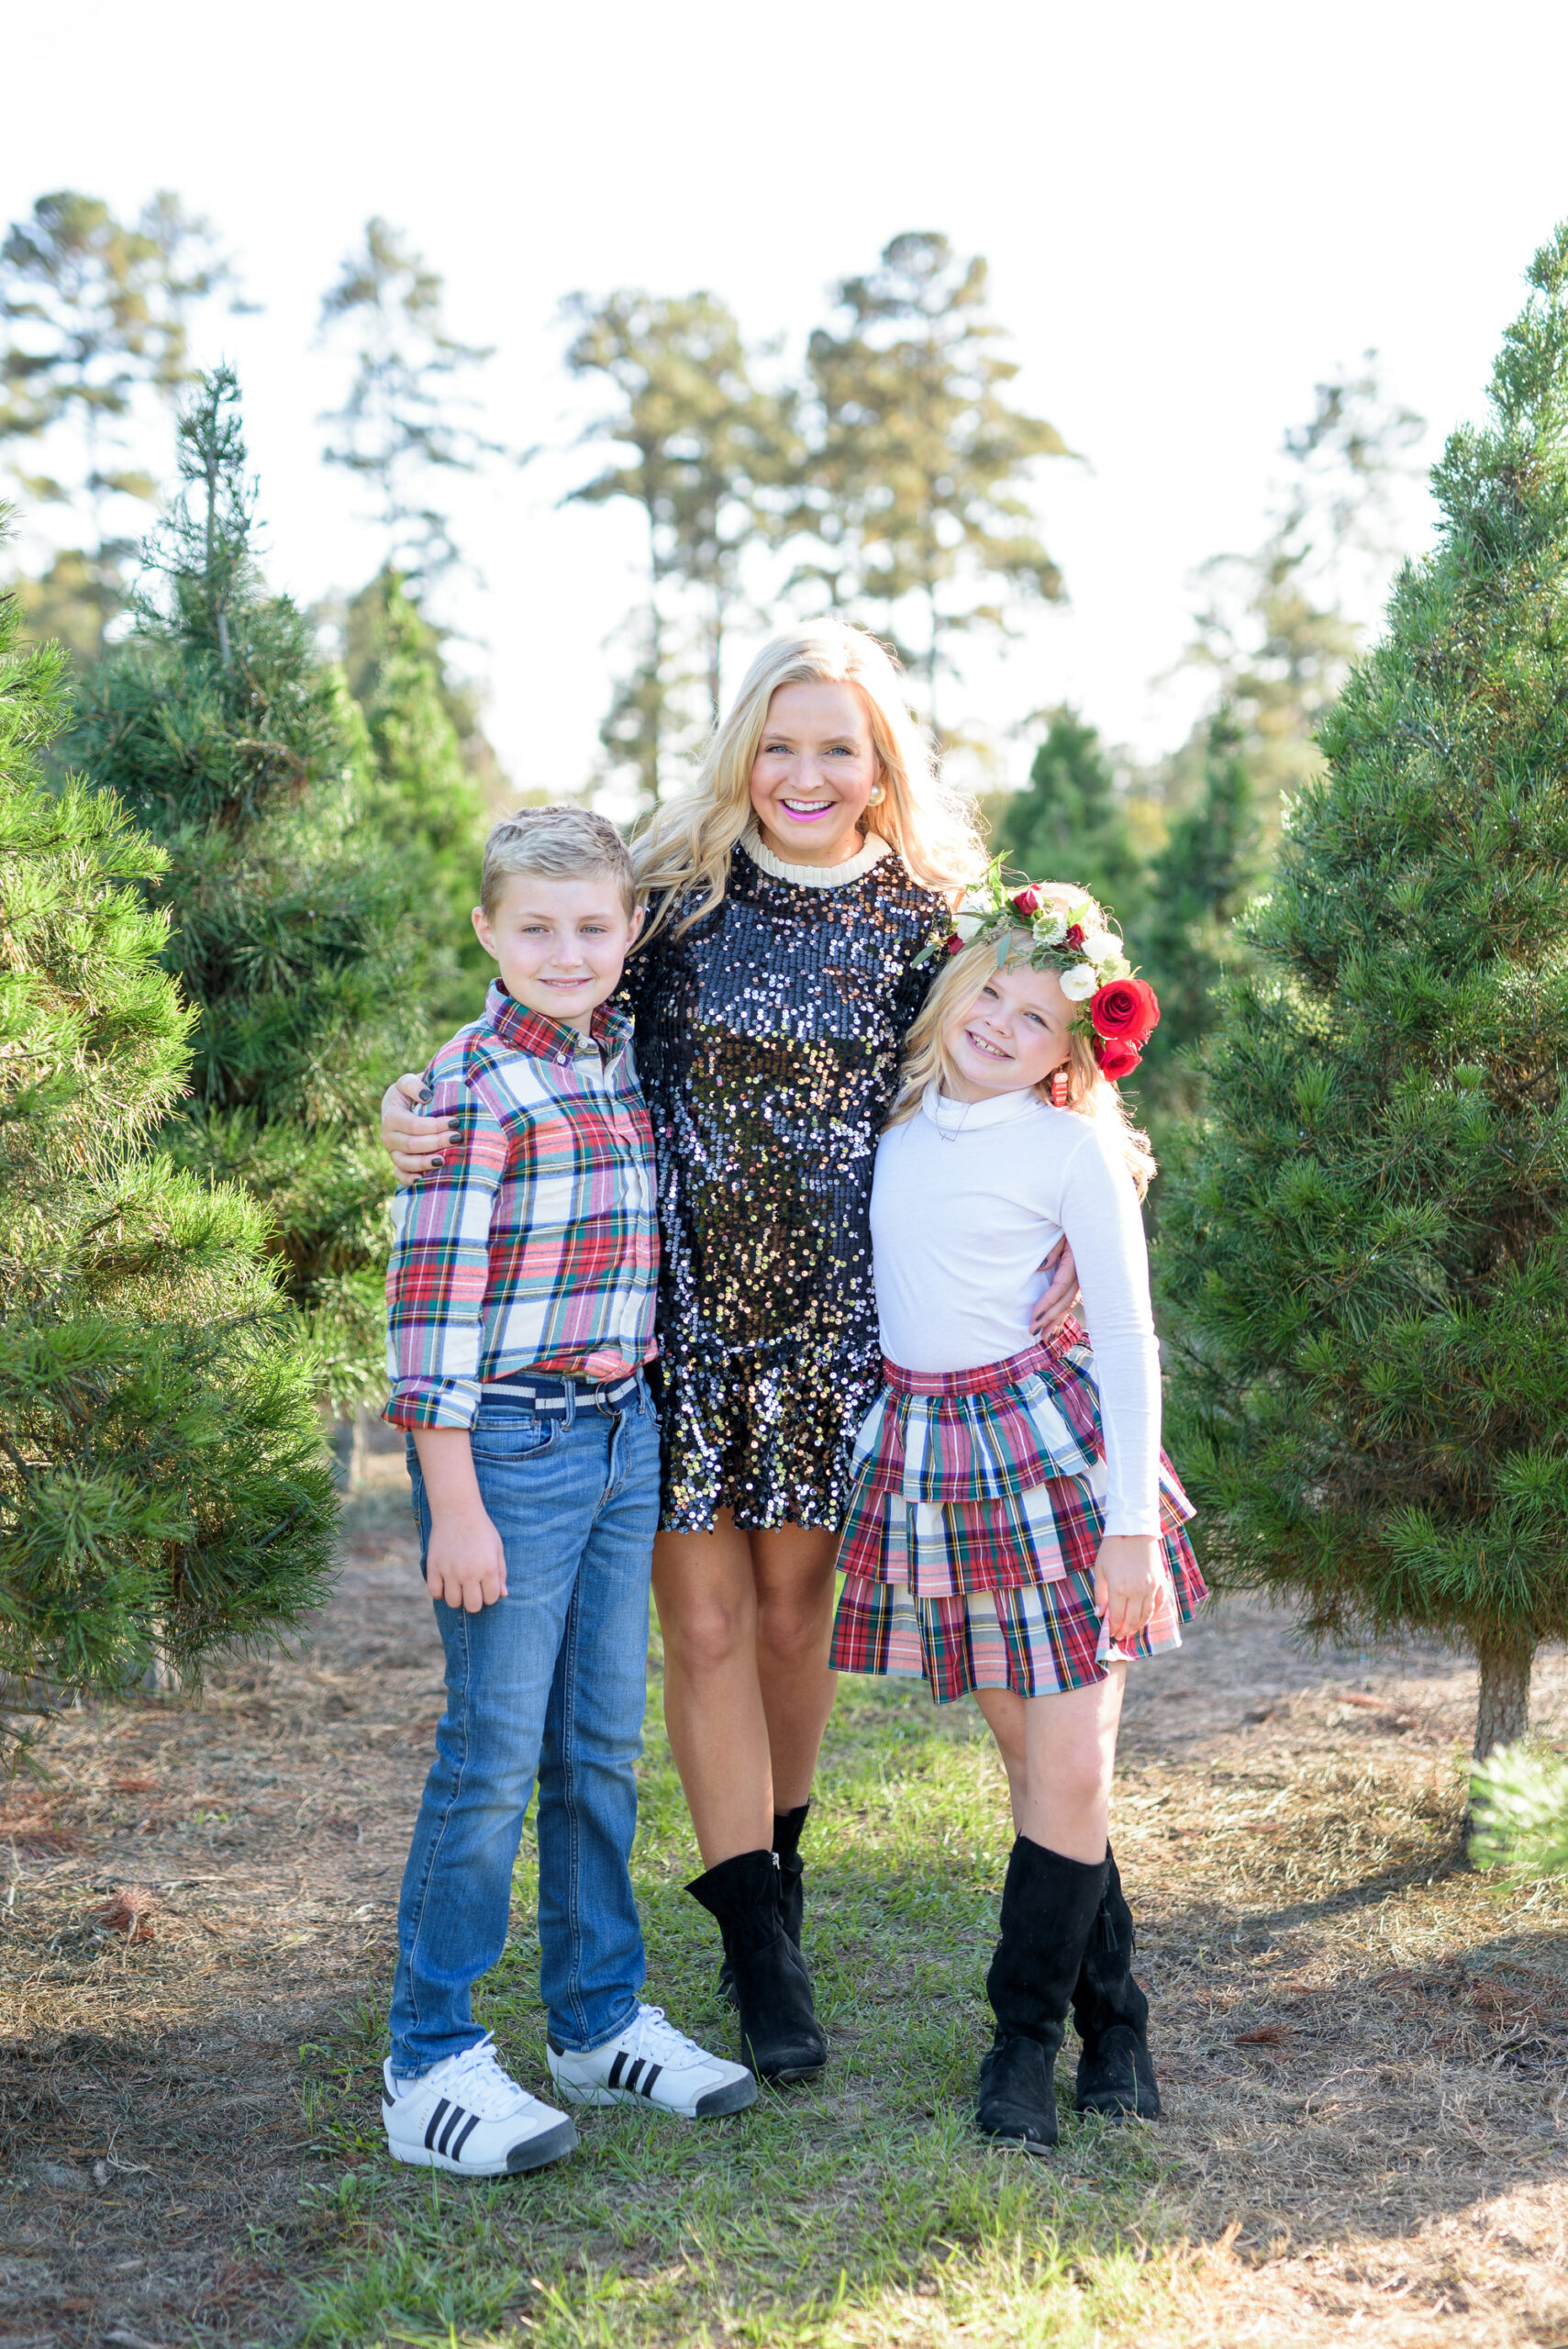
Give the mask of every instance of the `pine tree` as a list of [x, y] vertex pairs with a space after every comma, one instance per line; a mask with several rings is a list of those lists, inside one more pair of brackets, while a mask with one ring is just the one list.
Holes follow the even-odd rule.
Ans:
[[[0, 461], [7, 461], [33, 508], [52, 511], [70, 528], [90, 531], [91, 544], [55, 550], [45, 576], [20, 588], [28, 632], [37, 641], [60, 633], [83, 661], [102, 657], [105, 625], [128, 601], [127, 562], [136, 541], [122, 533], [139, 501], [154, 501], [166, 460], [168, 408], [195, 374], [189, 345], [191, 311], [234, 284], [232, 267], [219, 256], [210, 223], [187, 215], [176, 195], [163, 191], [144, 206], [135, 226], [118, 219], [105, 201], [69, 189], [40, 196], [27, 218], [12, 224], [0, 248]], [[150, 394], [165, 404], [154, 428]]]
[[1261, 828], [1255, 796], [1239, 728], [1229, 710], [1220, 710], [1208, 722], [1201, 793], [1194, 807], [1177, 818], [1149, 870], [1146, 904], [1131, 942], [1140, 973], [1154, 985], [1162, 1006], [1162, 1022], [1147, 1044], [1138, 1079], [1140, 1110], [1155, 1122], [1157, 1151], [1198, 1106], [1203, 1086], [1194, 1055], [1219, 1018], [1218, 990], [1225, 975], [1241, 968], [1248, 952], [1234, 924], [1262, 878]]
[[1064, 880], [1084, 887], [1130, 929], [1144, 885], [1143, 865], [1096, 729], [1065, 706], [1051, 713], [1048, 731], [1032, 762], [1028, 787], [1004, 801], [994, 846], [1033, 878]]
[[[794, 455], [791, 401], [767, 393], [752, 378], [753, 358], [728, 306], [706, 291], [668, 298], [623, 288], [598, 301], [582, 293], [568, 298], [563, 314], [576, 328], [566, 359], [574, 376], [601, 376], [617, 393], [616, 406], [587, 427], [584, 440], [613, 442], [628, 453], [571, 494], [573, 500], [597, 505], [623, 497], [641, 507], [648, 531], [649, 596], [633, 623], [640, 658], [617, 689], [600, 740], [612, 765], [635, 772], [644, 803], [657, 804], [669, 760], [695, 746], [721, 712], [724, 642], [741, 606], [740, 570], [747, 549], [769, 533], [768, 492], [779, 484]], [[682, 650], [688, 640], [696, 652], [706, 707], [698, 717], [697, 674], [687, 671]]]
[[444, 319], [445, 283], [384, 218], [373, 217], [366, 223], [362, 249], [348, 257], [322, 305], [322, 331], [350, 330], [357, 342], [355, 372], [343, 407], [322, 419], [340, 432], [324, 451], [327, 463], [348, 469], [373, 492], [390, 566], [428, 584], [460, 561], [449, 514], [436, 498], [453, 474], [473, 474], [487, 458], [507, 452], [463, 419], [478, 404], [456, 386], [494, 356], [492, 350], [462, 344], [448, 332]]
[[417, 995], [421, 935], [409, 907], [422, 876], [399, 873], [363, 819], [370, 783], [365, 728], [340, 674], [318, 661], [306, 620], [288, 598], [265, 591], [251, 548], [254, 491], [247, 477], [235, 379], [218, 370], [182, 417], [180, 463], [186, 486], [151, 557], [164, 583], [161, 599], [142, 602], [133, 637], [90, 679], [74, 746], [93, 783], [114, 793], [170, 858], [162, 891], [175, 916], [165, 957], [200, 1013], [190, 1095], [160, 1139], [181, 1165], [242, 1183], [270, 1209], [289, 1296], [311, 1320], [331, 1397], [344, 1402], [374, 1391], [381, 1376], [382, 1282], [388, 1240], [387, 1186], [374, 1109], [388, 1074], [407, 1064], [428, 1030]]
[[1432, 477], [1442, 519], [1437, 551], [1396, 583], [1384, 642], [1356, 671], [1320, 729], [1326, 773], [1295, 801], [1273, 890], [1246, 923], [1259, 968], [1234, 984], [1207, 1063], [1208, 1123], [1192, 1163], [1164, 1202], [1159, 1257], [1185, 1366], [1173, 1381], [1178, 1453], [1196, 1489], [1210, 1546], [1232, 1584], [1291, 1594], [1315, 1632], [1435, 1633], [1472, 1648], [1481, 1665], [1477, 1755], [1524, 1731], [1533, 1651], [1568, 1628], [1568, 225], [1535, 258], [1528, 306], [1507, 333], [1494, 374], [1489, 428], [1455, 433]]
[[409, 596], [400, 573], [385, 569], [353, 602], [347, 629], [353, 652], [349, 681], [365, 718], [372, 766], [362, 808], [371, 834], [415, 879], [411, 911], [428, 946], [424, 994], [437, 1041], [479, 1015], [493, 967], [473, 933], [471, 914], [477, 898], [485, 821], [484, 797], [469, 769], [445, 691], [439, 638]]
[[906, 232], [888, 242], [874, 271], [843, 280], [835, 290], [835, 321], [812, 332], [808, 346], [807, 451], [787, 528], [813, 544], [795, 577], [819, 585], [834, 607], [877, 611], [879, 632], [894, 636], [902, 606], [922, 607], [923, 644], [898, 647], [902, 657], [927, 678], [931, 725], [937, 729], [940, 676], [956, 671], [953, 639], [975, 629], [1007, 633], [1007, 607], [1028, 597], [1056, 601], [1063, 592], [1060, 570], [1036, 533], [1027, 485], [1035, 461], [1069, 452], [1055, 427], [1015, 406], [1009, 391], [1019, 367], [998, 350], [1002, 330], [987, 314], [990, 275], [984, 257], [961, 258], [940, 233]]
[[324, 1598], [335, 1512], [313, 1399], [313, 1371], [262, 1255], [264, 1218], [242, 1193], [205, 1185], [144, 1152], [145, 1139], [178, 1096], [188, 1064], [192, 1017], [159, 961], [169, 921], [142, 895], [166, 863], [110, 798], [71, 779], [59, 793], [43, 786], [42, 755], [64, 722], [64, 652], [56, 645], [19, 653], [20, 608], [0, 597], [0, 1277], [6, 1297], [0, 1365], [0, 1769], [26, 1750], [28, 1720], [63, 1692], [124, 1689], [161, 1653], [193, 1676], [204, 1656], [296, 1621]]

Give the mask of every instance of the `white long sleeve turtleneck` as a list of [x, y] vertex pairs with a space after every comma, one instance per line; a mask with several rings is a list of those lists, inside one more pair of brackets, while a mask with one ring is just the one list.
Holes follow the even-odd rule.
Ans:
[[1025, 1092], [963, 1106], [930, 1087], [916, 1115], [885, 1131], [878, 1146], [871, 1213], [876, 1291], [884, 1352], [905, 1369], [926, 1374], [977, 1368], [1030, 1347], [1029, 1311], [1047, 1284], [1041, 1261], [1065, 1232], [1076, 1263], [1099, 1386], [1106, 1454], [1106, 1531], [1116, 1535], [1159, 1533], [1160, 1364], [1150, 1300], [1146, 1243], [1139, 1204], [1115, 1130], [1076, 1111], [1054, 1109]]

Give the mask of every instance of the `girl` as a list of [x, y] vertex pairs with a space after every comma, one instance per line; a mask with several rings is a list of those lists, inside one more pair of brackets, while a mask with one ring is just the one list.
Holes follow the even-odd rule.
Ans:
[[[804, 1884], [798, 1846], [835, 1682], [827, 1664], [837, 1536], [848, 1497], [849, 1438], [876, 1391], [879, 1364], [868, 1216], [874, 1144], [894, 1097], [902, 1043], [930, 982], [920, 951], [981, 861], [968, 807], [944, 792], [886, 653], [862, 629], [821, 620], [764, 647], [715, 737], [693, 792], [659, 811], [635, 851], [651, 916], [628, 974], [639, 1073], [653, 1121], [659, 1173], [664, 1491], [653, 1583], [665, 1646], [665, 1719], [706, 1868], [691, 1891], [718, 1921], [745, 2047], [762, 2077], [805, 2077], [827, 2060], [800, 1946]], [[426, 1170], [442, 1131], [388, 1094], [384, 1129], [405, 1181]], [[1072, 1296], [1072, 1266], [1063, 1262], [1051, 1300]]]
[[[1003, 1894], [1000, 1941], [986, 1981], [996, 2032], [982, 2065], [978, 2126], [986, 2137], [1039, 2153], [1057, 2141], [1052, 2072], [1071, 2001], [1082, 2037], [1078, 2107], [1150, 2116], [1160, 2109], [1146, 2039], [1147, 1999], [1131, 1976], [1132, 1925], [1106, 1841], [1110, 1785], [1127, 1658], [1173, 1647], [1205, 1588], [1182, 1524], [1193, 1513], [1161, 1448], [1159, 1370], [1139, 1201], [1154, 1169], [1144, 1138], [1130, 1129], [1112, 1080], [1133, 1068], [1159, 1011], [1091, 899], [1054, 884], [1005, 896], [995, 866], [988, 887], [945, 941], [950, 957], [910, 1034], [899, 1098], [877, 1153], [871, 1215], [885, 1384], [858, 1439], [831, 1661], [839, 1670], [923, 1675], [940, 1703], [974, 1689], [1007, 1770], [1016, 1834]], [[1051, 1345], [1031, 1344], [1029, 1279], [1063, 1232], [1075, 1260], [1094, 1348], [1073, 1324]]]

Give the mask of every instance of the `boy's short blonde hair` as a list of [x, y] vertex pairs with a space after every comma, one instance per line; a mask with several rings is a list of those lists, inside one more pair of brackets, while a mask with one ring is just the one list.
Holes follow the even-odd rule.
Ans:
[[524, 809], [495, 825], [486, 840], [482, 868], [481, 904], [487, 918], [493, 918], [506, 877], [517, 873], [553, 879], [571, 879], [603, 874], [612, 876], [619, 887], [628, 917], [637, 907], [638, 891], [630, 853], [616, 827], [606, 818], [573, 805], [555, 805]]

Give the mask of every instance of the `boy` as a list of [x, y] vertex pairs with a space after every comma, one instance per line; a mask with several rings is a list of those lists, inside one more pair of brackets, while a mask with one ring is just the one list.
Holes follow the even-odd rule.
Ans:
[[641, 1365], [652, 1357], [658, 1237], [651, 1128], [631, 1063], [628, 1021], [607, 1008], [641, 922], [628, 850], [608, 821], [573, 807], [545, 807], [498, 824], [486, 841], [476, 932], [501, 969], [481, 1019], [437, 1053], [425, 1080], [429, 1108], [455, 1121], [437, 1172], [397, 1195], [388, 1284], [389, 1421], [406, 1430], [425, 1573], [446, 1652], [448, 1699], [404, 1877], [383, 2117], [395, 2158], [479, 2177], [538, 2168], [576, 2145], [572, 2120], [512, 2082], [472, 2019], [471, 1987], [503, 1954], [519, 1831], [538, 1774], [540, 1935], [550, 2075], [566, 2102], [598, 2104], [641, 2099], [691, 2119], [742, 2110], [758, 2093], [749, 2070], [708, 2054], [639, 2000], [645, 1959], [629, 1874], [645, 1681], [650, 1559], [658, 1510], [660, 1440]]

